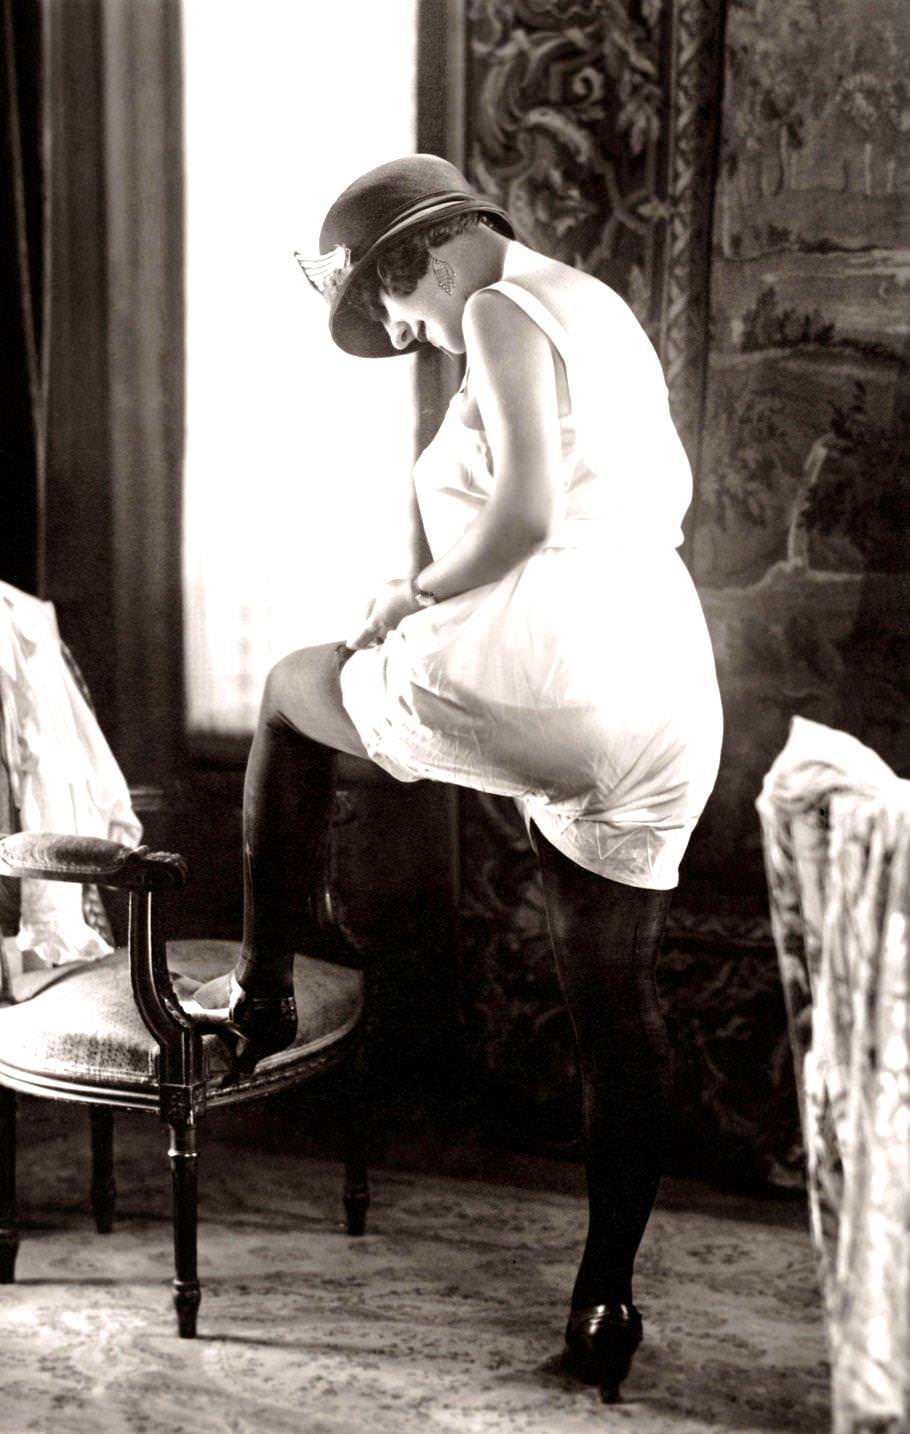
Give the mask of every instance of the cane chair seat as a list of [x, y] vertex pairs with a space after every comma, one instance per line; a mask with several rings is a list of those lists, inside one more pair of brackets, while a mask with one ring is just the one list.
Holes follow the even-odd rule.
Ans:
[[[23, 1091], [47, 1092], [51, 1085], [58, 1098], [92, 1089], [112, 1104], [158, 1107], [160, 1048], [140, 1017], [131, 987], [128, 958], [125, 948], [100, 960], [58, 968], [51, 983], [20, 1003], [0, 1007], [0, 1078]], [[202, 1073], [208, 1105], [268, 1093], [300, 1078], [302, 1066], [316, 1063], [356, 1028], [363, 1009], [363, 973], [302, 955], [295, 960], [295, 989], [299, 1018], [297, 1037], [290, 1047], [259, 1062], [253, 1073], [236, 1080], [231, 1074], [229, 1052], [218, 1036], [204, 1036]], [[217, 940], [192, 940], [167, 943], [168, 966], [182, 995], [215, 976], [233, 968], [239, 951], [239, 943]], [[12, 994], [34, 983], [30, 973], [11, 980]]]

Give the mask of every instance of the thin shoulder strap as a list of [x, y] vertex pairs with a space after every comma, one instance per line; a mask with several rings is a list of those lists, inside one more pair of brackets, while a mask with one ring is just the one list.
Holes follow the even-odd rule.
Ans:
[[565, 328], [539, 297], [514, 280], [503, 279], [489, 286], [491, 290], [503, 293], [527, 314], [530, 319], [540, 328], [560, 355], [568, 371], [570, 366], [572, 345], [570, 337]]

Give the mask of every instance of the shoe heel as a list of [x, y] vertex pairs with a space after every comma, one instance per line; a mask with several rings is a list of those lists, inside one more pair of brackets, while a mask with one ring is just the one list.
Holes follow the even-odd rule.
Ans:
[[598, 1386], [603, 1403], [617, 1403], [620, 1398], [620, 1386], [628, 1373], [635, 1353], [642, 1340], [642, 1324], [639, 1312], [634, 1305], [618, 1304], [587, 1307], [571, 1313], [566, 1327], [564, 1365], [573, 1375], [584, 1383]]
[[241, 990], [241, 994], [231, 1009], [230, 1029], [236, 1034], [235, 1065], [239, 1074], [250, 1074], [259, 1061], [290, 1046], [296, 1037], [298, 1018], [294, 996], [266, 997], [251, 996]]
[[251, 1074], [259, 1061], [290, 1046], [296, 1038], [298, 1019], [294, 996], [250, 996], [238, 985], [227, 1008], [209, 1012], [205, 1007], [192, 1011], [201, 1034], [215, 1034], [224, 1044], [230, 1057], [232, 1078]]

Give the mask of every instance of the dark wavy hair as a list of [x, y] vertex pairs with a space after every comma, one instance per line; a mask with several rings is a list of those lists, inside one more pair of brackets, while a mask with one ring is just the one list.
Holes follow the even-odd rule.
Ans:
[[490, 222], [485, 214], [475, 211], [451, 217], [409, 232], [382, 252], [357, 278], [346, 299], [379, 324], [387, 317], [380, 291], [400, 296], [411, 294], [429, 269], [429, 251], [460, 234]]

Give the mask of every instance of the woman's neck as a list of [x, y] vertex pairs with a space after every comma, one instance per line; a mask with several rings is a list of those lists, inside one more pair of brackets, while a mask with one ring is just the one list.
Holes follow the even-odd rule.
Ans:
[[433, 251], [452, 265], [455, 272], [457, 287], [466, 300], [479, 290], [499, 281], [504, 274], [511, 241], [504, 235], [486, 226], [481, 225], [456, 236]]

